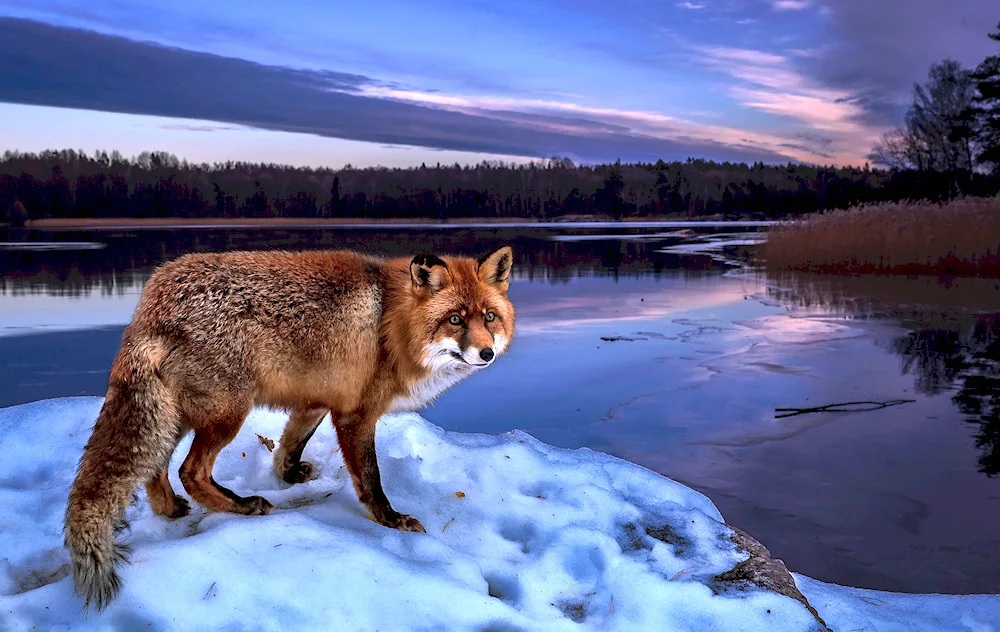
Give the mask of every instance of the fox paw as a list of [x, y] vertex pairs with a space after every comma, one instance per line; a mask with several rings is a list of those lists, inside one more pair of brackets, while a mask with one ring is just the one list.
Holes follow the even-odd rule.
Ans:
[[271, 503], [261, 496], [253, 496], [245, 498], [236, 508], [236, 512], [245, 515], [265, 515], [269, 514], [273, 506]]
[[315, 467], [309, 462], [305, 461], [301, 461], [290, 466], [283, 476], [283, 480], [290, 484], [296, 484], [304, 482], [312, 476]]
[[413, 532], [426, 533], [425, 529], [417, 518], [404, 514], [400, 514], [394, 511], [389, 511], [376, 520], [384, 526], [407, 532]]
[[185, 498], [175, 495], [174, 500], [174, 505], [171, 511], [167, 515], [168, 518], [173, 519], [177, 519], [186, 516], [190, 513], [190, 504]]

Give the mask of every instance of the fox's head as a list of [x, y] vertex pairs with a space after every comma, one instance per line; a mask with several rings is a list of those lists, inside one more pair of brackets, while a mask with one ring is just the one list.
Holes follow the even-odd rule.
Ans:
[[445, 368], [475, 370], [488, 366], [507, 349], [514, 334], [515, 309], [507, 296], [512, 259], [511, 246], [504, 246], [478, 259], [459, 257], [442, 258], [432, 255], [416, 255], [409, 264], [412, 287], [417, 302], [416, 315], [422, 335], [422, 364], [433, 371]]

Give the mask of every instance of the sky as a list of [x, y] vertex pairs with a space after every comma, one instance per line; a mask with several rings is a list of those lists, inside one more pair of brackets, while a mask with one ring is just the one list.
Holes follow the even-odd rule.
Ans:
[[900, 123], [914, 81], [924, 81], [929, 65], [949, 57], [971, 68], [998, 48], [986, 35], [1000, 23], [1000, 10], [981, 0], [791, 0], [508, 0], [502, 3], [477, 0], [367, 0], [363, 4], [336, 1], [158, 0], [0, 0], [0, 149], [35, 151], [46, 149], [119, 150], [127, 155], [162, 149], [192, 161], [245, 160], [329, 167], [470, 163], [486, 160], [523, 161], [560, 155], [585, 163], [704, 159], [861, 165], [876, 136]]

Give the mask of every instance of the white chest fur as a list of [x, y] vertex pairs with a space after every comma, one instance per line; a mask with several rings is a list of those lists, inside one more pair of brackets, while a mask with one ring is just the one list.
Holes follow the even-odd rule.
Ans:
[[447, 390], [472, 373], [469, 367], [452, 363], [434, 370], [428, 377], [412, 385], [409, 392], [396, 398], [389, 409], [388, 413], [414, 412], [422, 409]]

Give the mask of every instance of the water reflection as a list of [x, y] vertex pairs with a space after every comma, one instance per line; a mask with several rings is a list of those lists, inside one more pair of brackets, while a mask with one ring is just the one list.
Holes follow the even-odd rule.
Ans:
[[[684, 241], [685, 234], [655, 233], [655, 229], [633, 229], [626, 231], [635, 235], [649, 235], [649, 239], [598, 239], [574, 241], [561, 240], [566, 230], [499, 227], [495, 229], [452, 229], [444, 231], [393, 230], [335, 231], [309, 230], [200, 230], [31, 233], [0, 232], [0, 241], [22, 244], [33, 242], [101, 242], [105, 248], [51, 249], [0, 249], [0, 293], [16, 295], [44, 293], [75, 298], [97, 292], [104, 296], [121, 295], [144, 283], [155, 266], [188, 252], [216, 252], [243, 249], [312, 249], [343, 248], [389, 256], [398, 256], [419, 252], [432, 252], [477, 255], [504, 244], [513, 244], [516, 260], [514, 273], [533, 282], [566, 283], [577, 277], [600, 276], [635, 278], [659, 274], [665, 270], [718, 271], [731, 268], [716, 257], [659, 252], [666, 247]], [[574, 230], [600, 237], [599, 230]], [[721, 228], [699, 231], [703, 234], [721, 233]]]
[[952, 401], [967, 421], [978, 425], [979, 429], [975, 435], [976, 445], [980, 452], [979, 471], [992, 478], [1000, 474], [1000, 317], [994, 313], [974, 319], [962, 319], [951, 328], [929, 328], [912, 331], [895, 339], [890, 348], [902, 357], [902, 373], [914, 375], [916, 388], [919, 392], [931, 395], [954, 390]]
[[977, 469], [991, 478], [1000, 474], [1000, 314], [996, 310], [998, 281], [990, 279], [939, 280], [931, 278], [833, 277], [788, 274], [773, 277], [769, 295], [803, 314], [823, 313], [854, 319], [893, 323], [905, 332], [876, 338], [877, 344], [899, 357], [901, 374], [912, 377], [917, 393], [934, 396], [952, 392], [951, 400], [965, 421], [976, 425], [975, 442], [980, 455]]

